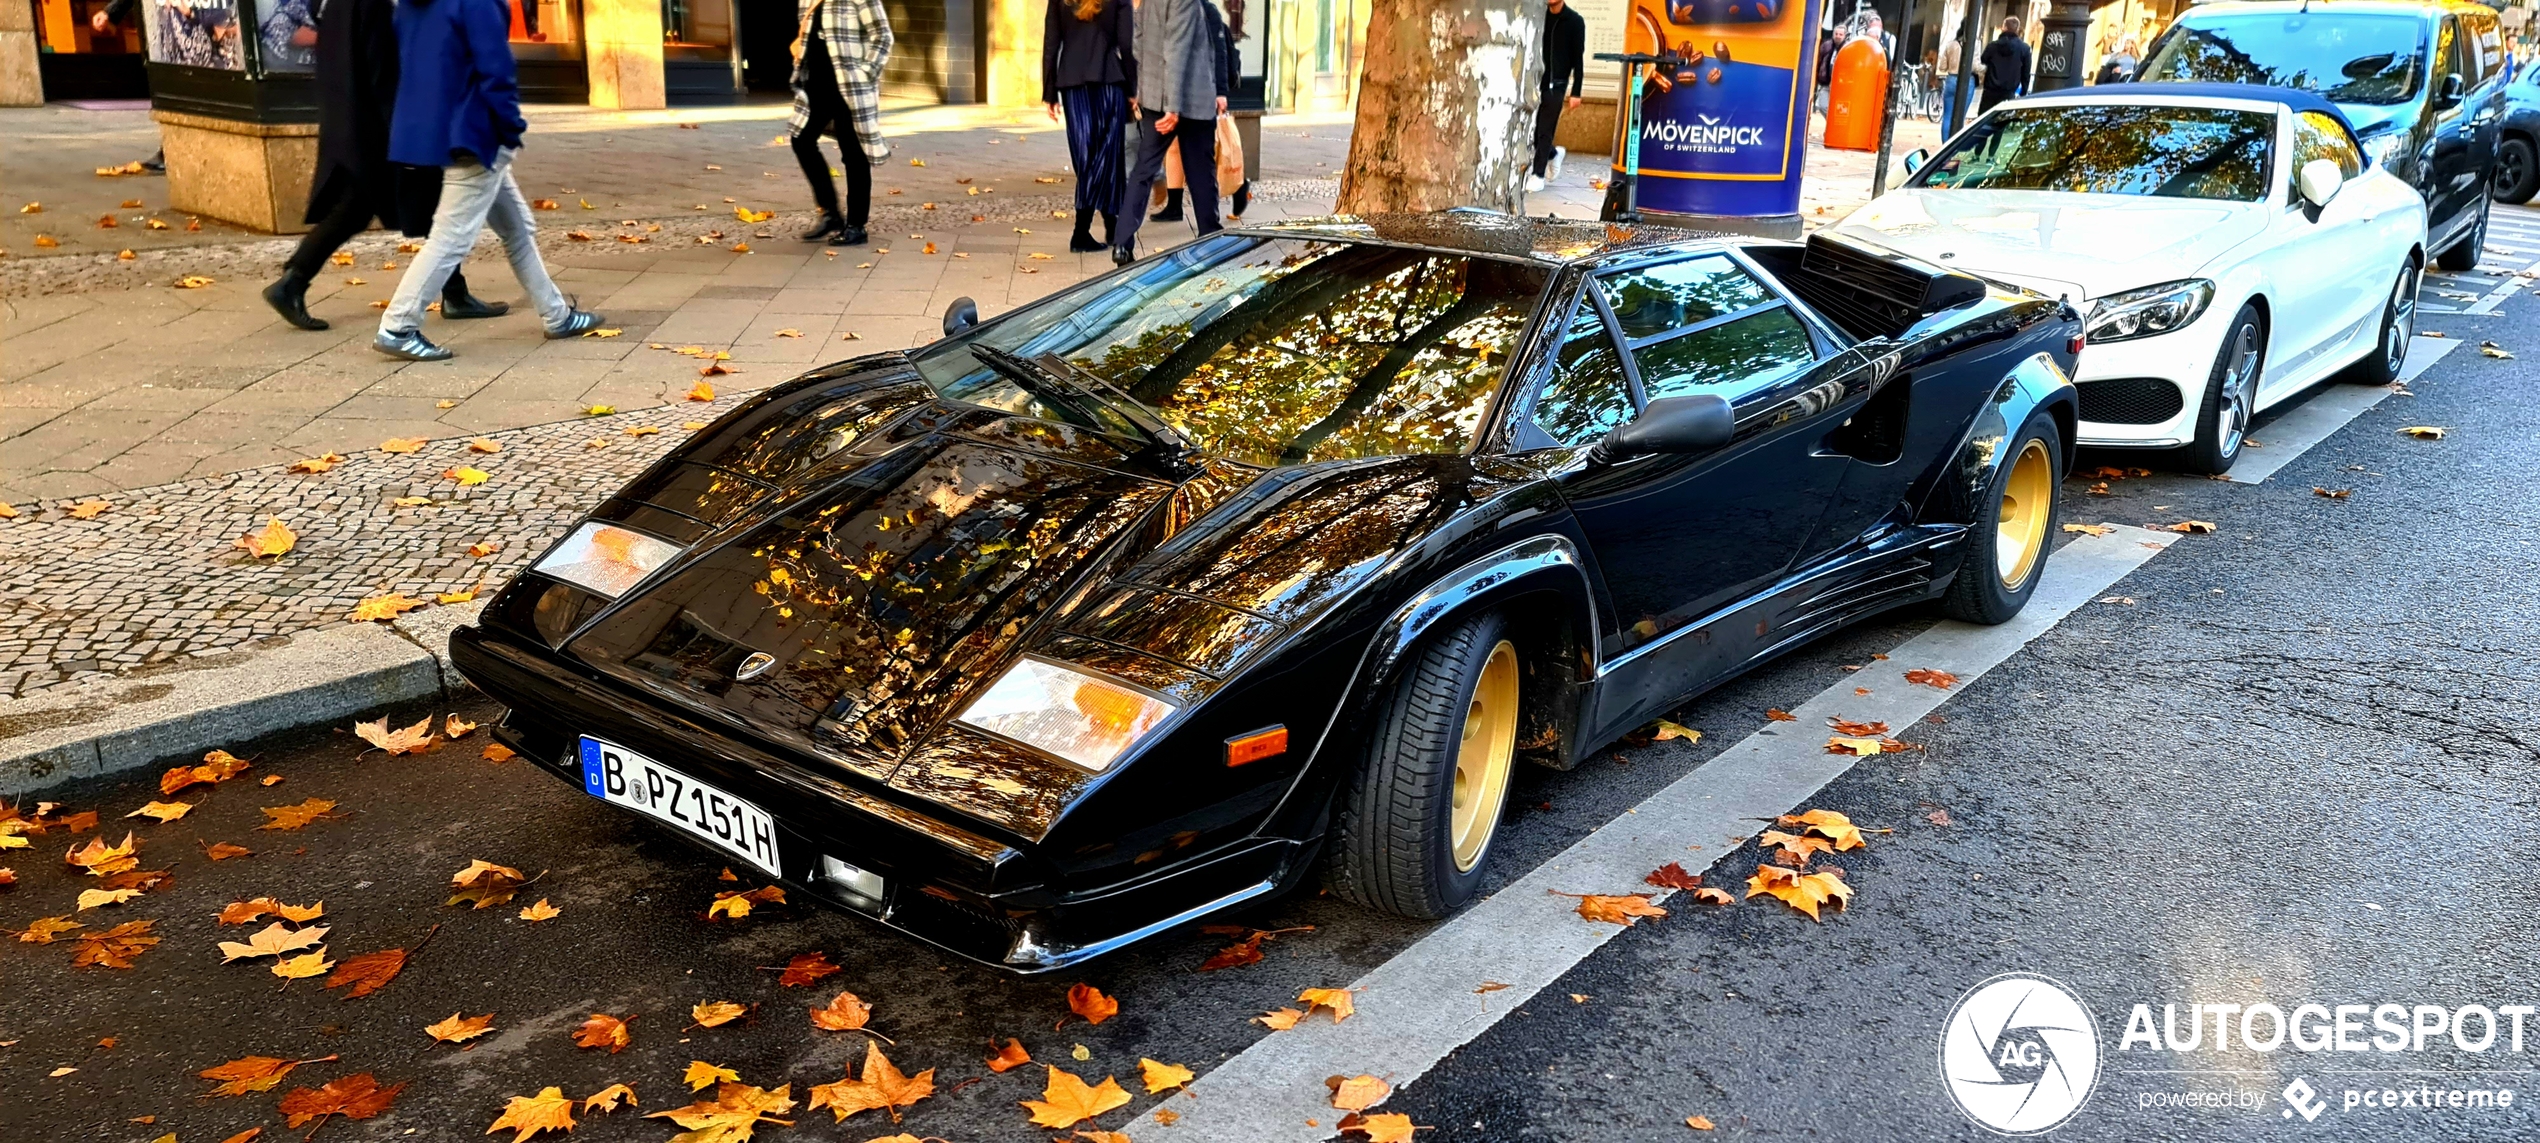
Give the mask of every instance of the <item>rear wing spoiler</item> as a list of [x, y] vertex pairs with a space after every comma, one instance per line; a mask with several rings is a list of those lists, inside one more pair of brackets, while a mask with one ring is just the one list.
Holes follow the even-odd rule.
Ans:
[[1816, 310], [1860, 339], [1900, 336], [1925, 317], [1982, 299], [1989, 289], [1980, 279], [1847, 237], [1821, 232], [1807, 238], [1794, 271], [1785, 274], [1785, 284]]

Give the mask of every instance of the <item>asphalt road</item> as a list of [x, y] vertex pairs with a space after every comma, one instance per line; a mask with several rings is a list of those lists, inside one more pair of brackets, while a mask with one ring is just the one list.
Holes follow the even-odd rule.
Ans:
[[[2540, 465], [2540, 299], [2526, 289], [2489, 317], [2429, 317], [2426, 328], [2529, 352], [2501, 361], [2464, 349], [2256, 486], [2166, 475], [2066, 485], [2065, 520], [2219, 524], [2161, 554], [2035, 640], [1897, 735], [1919, 749], [1864, 760], [1805, 802], [1893, 831], [1842, 857], [1857, 897], [1820, 925], [1762, 898], [1723, 909], [1678, 898], [1491, 1022], [1383, 1105], [1427, 1127], [1418, 1140], [1982, 1137], [1957, 1110], [1936, 1062], [1945, 1022], [1963, 992], [2000, 972], [2038, 973], [2069, 985], [2097, 1019], [2101, 1069], [2091, 1098], [2056, 1135], [2071, 1138], [2500, 1139], [2538, 1134], [2540, 1017], [2523, 1051], [2466, 1052], [2438, 1034], [2420, 1050], [2167, 1052], [2120, 1042], [2135, 1004], [2420, 1005], [2540, 1005], [2540, 937], [2528, 868], [2540, 743], [2540, 609], [2530, 475]], [[512, 1096], [631, 1083], [648, 1113], [688, 1102], [679, 1074], [698, 1059], [795, 1093], [842, 1078], [867, 1038], [815, 1030], [800, 1010], [852, 989], [903, 1069], [935, 1068], [936, 1092], [896, 1127], [875, 1111], [840, 1124], [800, 1109], [758, 1137], [864, 1141], [898, 1131], [962, 1141], [1046, 1139], [1016, 1103], [1042, 1094], [1039, 1066], [993, 1075], [981, 1063], [1004, 1038], [1091, 1082], [1115, 1075], [1139, 1098], [1096, 1122], [1147, 1142], [1182, 1137], [1151, 1114], [1199, 1102], [1142, 1091], [1142, 1056], [1202, 1072], [1202, 1099], [1244, 1101], [1205, 1074], [1270, 1033], [1246, 1020], [1313, 987], [1344, 987], [1412, 946], [1426, 931], [1306, 893], [1227, 918], [1282, 934], [1255, 966], [1195, 971], [1226, 938], [1186, 929], [1072, 973], [1021, 981], [962, 963], [863, 921], [809, 906], [706, 921], [721, 865], [524, 764], [482, 761], [472, 738], [423, 756], [384, 758], [337, 730], [240, 746], [256, 764], [175, 823], [114, 819], [156, 796], [154, 772], [57, 788], [51, 800], [104, 813], [110, 842], [134, 826], [142, 869], [172, 869], [173, 881], [135, 901], [78, 914], [92, 929], [147, 917], [164, 940], [124, 970], [71, 967], [70, 940], [0, 945], [0, 1138], [210, 1142], [259, 1125], [282, 1138], [276, 1095], [359, 1071], [407, 1086], [377, 1119], [319, 1125], [325, 1139], [479, 1138]], [[1931, 624], [1910, 614], [1847, 632], [1688, 706], [1703, 742], [1621, 746], [1575, 773], [1524, 772], [1496, 867], [1504, 886], [1763, 727], [1766, 707], [1795, 708]], [[325, 904], [330, 956], [415, 949], [401, 976], [353, 1001], [216, 951], [262, 925], [219, 926], [222, 905], [255, 896]], [[20, 880], [0, 893], [0, 928], [66, 913], [86, 880], [58, 859], [73, 839], [56, 829], [0, 856]], [[540, 875], [508, 908], [445, 906], [450, 875], [479, 858]], [[273, 1093], [211, 1099], [196, 1072], [249, 1054], [309, 1060]], [[2346, 1097], [2402, 1087], [2515, 1091], [2511, 1109], [2345, 1107]], [[625, 1112], [585, 1114], [577, 1140], [666, 1140], [675, 1128]], [[623, 1053], [576, 1049], [571, 1030], [595, 1012], [636, 1017]], [[260, 806], [335, 800], [341, 815], [293, 832], [259, 831]], [[1067, 987], [1082, 980], [1118, 997], [1121, 1014], [1095, 1027], [1068, 1017]], [[435, 1043], [422, 1028], [454, 1013], [494, 1013], [494, 1032], [464, 1046]], [[809, 988], [781, 988], [772, 969], [816, 949], [845, 970]], [[724, 999], [758, 1007], [740, 1022], [694, 1028], [690, 1006]], [[1759, 860], [1748, 844], [1705, 873], [1712, 885], [1740, 886]], [[2315, 1120], [2294, 1116], [2282, 1091], [2298, 1077], [2327, 1107]], [[220, 841], [257, 852], [214, 864], [198, 846]], [[542, 896], [562, 915], [532, 924], [515, 911]], [[2403, 425], [2447, 426], [2439, 442], [2400, 436]], [[2177, 1107], [2181, 1093], [2250, 1106]]]

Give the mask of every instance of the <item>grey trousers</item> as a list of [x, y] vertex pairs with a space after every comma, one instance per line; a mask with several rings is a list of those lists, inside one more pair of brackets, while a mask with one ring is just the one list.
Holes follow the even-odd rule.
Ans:
[[510, 171], [517, 149], [504, 147], [490, 166], [474, 162], [456, 163], [445, 169], [442, 191], [429, 238], [407, 268], [378, 326], [381, 333], [395, 334], [419, 329], [431, 299], [439, 297], [444, 283], [466, 258], [481, 231], [490, 226], [503, 244], [514, 273], [549, 331], [562, 327], [573, 310], [549, 276], [535, 243], [536, 225], [530, 209]]

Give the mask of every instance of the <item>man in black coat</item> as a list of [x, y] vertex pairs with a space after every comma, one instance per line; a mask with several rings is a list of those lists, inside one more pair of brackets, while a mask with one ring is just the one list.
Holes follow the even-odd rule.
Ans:
[[2030, 81], [2031, 50], [2021, 38], [2022, 21], [2016, 16], [2003, 20], [2000, 34], [1984, 48], [1979, 61], [1984, 70], [1984, 82], [1979, 104], [1979, 111], [1989, 110], [2000, 102], [2017, 96], [2026, 90]]
[[1554, 144], [1559, 120], [1563, 110], [1576, 107], [1581, 100], [1584, 65], [1585, 29], [1583, 17], [1563, 0], [1549, 0], [1542, 43], [1543, 69], [1533, 140], [1533, 152], [1528, 191], [1541, 190], [1546, 179], [1558, 177], [1558, 164], [1566, 153]]
[[[403, 167], [388, 161], [389, 126], [399, 78], [399, 53], [393, 0], [326, 0], [318, 16], [314, 76], [320, 110], [319, 154], [305, 221], [313, 225], [287, 261], [283, 277], [263, 290], [264, 299], [290, 324], [306, 330], [325, 330], [330, 324], [307, 313], [305, 290], [338, 249], [370, 226], [374, 219], [417, 239], [426, 235], [439, 198], [439, 169]], [[471, 296], [462, 275], [454, 271], [442, 292], [442, 315], [454, 319], [494, 317], [508, 311], [508, 303], [486, 303]]]

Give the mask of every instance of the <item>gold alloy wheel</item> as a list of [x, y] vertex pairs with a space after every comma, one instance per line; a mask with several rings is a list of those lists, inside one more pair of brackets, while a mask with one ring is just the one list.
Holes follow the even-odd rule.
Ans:
[[1451, 804], [1451, 843], [1457, 871], [1470, 872], [1478, 863], [1501, 815], [1512, 770], [1518, 711], [1518, 667], [1516, 651], [1511, 641], [1502, 640], [1493, 648], [1481, 672], [1465, 717], [1454, 771]]
[[2043, 442], [2031, 438], [2013, 462], [2001, 496], [1996, 524], [1997, 572], [2005, 589], [2017, 590], [2026, 582], [2042, 555], [2047, 539], [2046, 530], [2054, 493], [2053, 465]]

